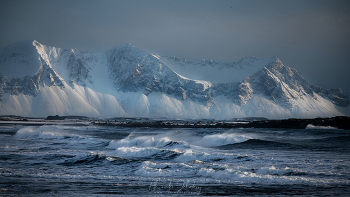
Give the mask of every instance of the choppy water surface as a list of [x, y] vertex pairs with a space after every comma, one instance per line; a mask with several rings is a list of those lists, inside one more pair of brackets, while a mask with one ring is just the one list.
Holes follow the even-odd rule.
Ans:
[[176, 129], [129, 128], [89, 126], [30, 126], [2, 125], [0, 129], [0, 195], [29, 196], [69, 196], [124, 195], [156, 196], [183, 195], [187, 196], [208, 195], [268, 196], [273, 195], [313, 195], [350, 196], [350, 131], [327, 128], [315, 128], [301, 130], [283, 129]]

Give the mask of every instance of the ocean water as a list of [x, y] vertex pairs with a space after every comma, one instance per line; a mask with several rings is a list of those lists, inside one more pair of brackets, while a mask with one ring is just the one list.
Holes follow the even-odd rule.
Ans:
[[38, 126], [0, 125], [0, 196], [176, 196], [218, 196], [225, 195], [248, 196], [350, 196], [350, 135], [349, 131], [325, 127], [310, 127], [306, 129], [258, 129], [254, 128], [238, 129], [178, 129], [128, 128], [87, 125], [83, 126]]

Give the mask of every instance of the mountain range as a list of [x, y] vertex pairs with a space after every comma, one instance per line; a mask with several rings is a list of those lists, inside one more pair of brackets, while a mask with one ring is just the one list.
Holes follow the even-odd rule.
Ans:
[[268, 58], [246, 57], [236, 62], [225, 62], [208, 60], [190, 61], [175, 57], [161, 56], [143, 51], [129, 44], [125, 44], [114, 48], [103, 53], [95, 53], [80, 51], [76, 49], [63, 49], [44, 45], [36, 41], [30, 40], [17, 43], [0, 50], [0, 115], [13, 115], [37, 117], [43, 117], [51, 115], [59, 115], [63, 116], [74, 115], [105, 118], [112, 117], [139, 117], [189, 119], [196, 118], [225, 119], [249, 117], [264, 117], [273, 119], [290, 118], [309, 118], [338, 116], [350, 114], [350, 100], [348, 95], [343, 93], [340, 89], [327, 89], [309, 84], [297, 70], [284, 65], [277, 57]]

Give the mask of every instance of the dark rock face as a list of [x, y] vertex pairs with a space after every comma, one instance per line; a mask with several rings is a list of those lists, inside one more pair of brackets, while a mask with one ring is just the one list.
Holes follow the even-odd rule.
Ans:
[[[153, 92], [159, 92], [174, 96], [180, 100], [190, 99], [211, 106], [215, 104], [213, 97], [222, 95], [225, 96], [239, 105], [244, 105], [256, 94], [262, 94], [277, 104], [290, 109], [294, 106], [294, 101], [308, 95], [314, 98], [314, 92], [327, 97], [335, 104], [343, 107], [349, 105], [349, 98], [339, 90], [326, 90], [312, 86], [295, 69], [284, 66], [281, 61], [276, 58], [276, 62], [272, 62], [262, 69], [238, 83], [203, 84], [193, 80], [182, 77], [169, 68], [162, 60], [161, 58], [138, 49], [128, 44], [123, 46], [109, 51], [109, 67], [111, 80], [113, 79], [115, 88], [125, 92], [129, 92], [143, 91], [146, 96]], [[245, 58], [240, 62], [236, 62], [233, 64], [225, 64], [226, 67], [238, 66], [245, 63], [247, 64], [251, 61], [256, 61], [256, 59]], [[204, 61], [196, 62], [200, 64], [208, 63], [212, 66], [218, 66], [220, 62]], [[186, 60], [167, 57], [169, 59], [180, 64]]]
[[[21, 54], [15, 54], [17, 58], [27, 58], [32, 55], [39, 55], [39, 59], [40, 65], [38, 65], [38, 69], [36, 74], [32, 76], [28, 75], [24, 77], [8, 77], [0, 75], [0, 100], [4, 100], [4, 94], [9, 93], [12, 95], [18, 95], [22, 93], [26, 95], [36, 96], [39, 94], [41, 85], [50, 86], [57, 86], [64, 89], [64, 82], [50, 65], [62, 61], [61, 56], [69, 56], [68, 61], [64, 63], [64, 67], [61, 69], [67, 69], [69, 74], [70, 81], [66, 82], [73, 87], [73, 83], [80, 85], [85, 86], [87, 82], [92, 83], [94, 82], [90, 74], [92, 67], [96, 61], [96, 57], [92, 54], [87, 52], [81, 52], [75, 49], [69, 50], [66, 49], [64, 50], [55, 49], [58, 55], [58, 57], [52, 59], [48, 58], [42, 58], [45, 57], [37, 53], [35, 54], [31, 53]], [[24, 49], [25, 48], [36, 46], [41, 48], [41, 44], [35, 41], [28, 43], [22, 43]], [[28, 65], [28, 62], [21, 62], [19, 63]], [[49, 56], [52, 54], [47, 54], [45, 55]], [[9, 55], [13, 56], [14, 54]]]
[[312, 94], [312, 90], [310, 86], [302, 76], [294, 69], [285, 66], [278, 60], [275, 62], [270, 64], [261, 70], [249, 77], [244, 80], [239, 86], [239, 90], [241, 97], [242, 104], [243, 103], [250, 99], [253, 93], [262, 94], [268, 97], [273, 101], [277, 103], [284, 103], [290, 105], [293, 99], [297, 99], [307, 94]]
[[350, 101], [349, 96], [348, 96], [345, 94], [339, 89], [333, 89], [327, 90], [317, 86], [311, 85], [311, 87], [315, 93], [316, 93], [322, 96], [330, 99], [334, 104], [339, 106], [344, 107], [348, 106], [350, 103]]
[[277, 61], [270, 64], [261, 70], [250, 76], [238, 84], [237, 88], [238, 90], [238, 95], [236, 98], [240, 104], [244, 104], [252, 98], [253, 94], [262, 94], [268, 97], [274, 102], [286, 107], [289, 108], [293, 106], [293, 100], [301, 98], [306, 95], [314, 97], [314, 93], [316, 93], [331, 100], [334, 104], [340, 106], [345, 107], [349, 105], [350, 101], [348, 96], [342, 93], [340, 89], [336, 89], [326, 90], [322, 88], [309, 84], [302, 76], [302, 75], [293, 68], [285, 67], [277, 58]]
[[174, 72], [159, 59], [153, 55], [149, 54], [129, 45], [124, 45], [123, 47], [112, 51], [109, 60], [109, 64], [110, 76], [114, 83], [116, 89], [126, 92], [131, 91], [129, 92], [143, 91], [146, 96], [153, 92], [159, 92], [171, 95], [175, 95], [175, 97], [181, 100], [189, 99], [210, 105], [213, 105], [214, 101], [208, 92], [208, 88], [205, 84], [196, 82], [196, 81], [184, 78]]
[[[107, 62], [110, 76], [117, 91], [130, 92], [141, 92], [146, 96], [152, 93], [163, 93], [174, 97], [182, 101], [192, 100], [210, 107], [216, 104], [214, 98], [220, 96], [224, 96], [237, 105], [244, 105], [256, 95], [261, 95], [278, 105], [291, 110], [296, 104], [296, 100], [308, 95], [317, 100], [317, 94], [331, 101], [336, 105], [343, 107], [349, 106], [350, 102], [349, 96], [345, 95], [340, 89], [332, 89], [328, 90], [315, 86], [309, 84], [295, 69], [285, 66], [277, 59], [269, 58], [269, 62], [265, 62], [258, 68], [262, 68], [250, 76], [239, 82], [220, 83], [214, 84], [209, 82], [189, 79], [181, 76], [168, 67], [166, 59], [178, 65], [183, 66], [194, 65], [202, 67], [213, 67], [218, 70], [228, 68], [251, 68], [252, 64], [260, 59], [259, 58], [251, 57], [244, 58], [237, 62], [229, 63], [208, 60], [194, 61], [189, 63], [185, 60], [174, 57], [161, 57], [140, 50], [128, 44], [118, 47], [98, 56], [87, 52], [81, 52], [75, 49], [67, 50], [54, 49], [46, 54], [39, 55], [39, 63], [37, 73], [22, 77], [9, 77], [0, 75], [0, 101], [4, 99], [6, 93], [17, 95], [22, 94], [36, 96], [40, 93], [40, 86], [57, 86], [63, 89], [66, 84], [74, 86], [74, 84], [82, 86], [95, 83], [92, 74], [95, 65], [98, 61]], [[32, 50], [31, 53], [9, 53], [9, 57], [16, 56], [21, 64], [26, 65], [30, 63], [25, 59], [35, 53]], [[62, 79], [55, 71], [61, 72], [64, 68], [67, 82], [65, 83]], [[33, 43], [39, 47], [41, 43], [33, 42], [28, 44], [32, 47]], [[62, 67], [55, 67], [56, 71], [50, 66], [59, 65]], [[1, 61], [10, 61], [7, 57]], [[50, 56], [52, 52], [57, 56]], [[261, 67], [267, 64], [264, 68]]]
[[77, 50], [73, 48], [70, 53], [68, 62], [67, 63], [67, 68], [70, 72], [69, 76], [70, 80], [70, 85], [74, 85], [72, 84], [75, 83], [79, 85], [86, 86], [85, 80], [92, 84], [93, 80], [90, 74], [91, 70], [92, 70], [91, 66], [86, 62], [93, 63], [94, 61], [92, 54], [87, 57], [86, 57]]
[[236, 62], [225, 62], [209, 60], [204, 59], [199, 61], [189, 61], [182, 58], [180, 58], [173, 56], [163, 56], [162, 59], [170, 60], [176, 64], [182, 66], [190, 66], [188, 65], [205, 67], [207, 66], [214, 67], [220, 70], [226, 68], [235, 68], [244, 69], [242, 68], [247, 67], [252, 66], [250, 65], [261, 58], [255, 57], [245, 57]]
[[33, 76], [17, 77], [4, 77], [0, 74], [0, 100], [4, 100], [4, 94], [10, 92], [11, 92], [11, 95], [18, 95], [21, 93], [28, 95], [35, 96], [39, 94], [40, 90], [40, 83], [49, 86], [59, 86], [60, 88], [64, 88], [63, 82], [58, 76], [54, 70], [40, 57], [41, 66], [37, 73]]

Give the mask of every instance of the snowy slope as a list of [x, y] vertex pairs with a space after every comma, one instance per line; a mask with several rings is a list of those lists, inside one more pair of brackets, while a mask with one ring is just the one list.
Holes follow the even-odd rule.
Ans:
[[310, 84], [295, 70], [286, 66], [276, 57], [266, 58], [246, 57], [237, 62], [231, 63], [207, 60], [197, 61], [188, 61], [174, 57], [163, 57], [143, 51], [129, 44], [125, 44], [100, 54], [80, 51], [76, 49], [62, 49], [43, 45], [36, 41], [24, 41], [5, 48], [0, 51], [0, 115], [42, 116], [55, 115], [81, 115], [95, 117], [115, 117], [120, 116], [162, 118], [203, 118], [226, 119], [241, 117], [259, 116], [270, 118], [302, 118], [325, 117], [349, 114], [349, 98], [338, 89], [327, 90]]
[[[14, 48], [25, 49], [29, 48], [33, 50], [22, 56], [32, 58], [33, 55], [39, 61], [21, 61], [25, 63], [18, 65], [18, 70], [12, 70], [10, 76], [5, 72], [0, 73], [2, 76], [0, 79], [1, 84], [0, 89], [0, 111], [1, 115], [10, 114], [29, 116], [46, 116], [55, 114], [62, 115], [83, 115], [97, 117], [126, 116], [126, 115], [116, 99], [111, 93], [116, 93], [109, 77], [104, 54], [94, 54], [86, 52], [81, 52], [75, 49], [67, 50], [63, 50], [58, 48], [45, 46], [35, 41], [24, 41], [9, 47], [5, 48], [3, 54], [13, 54], [7, 50]], [[24, 68], [29, 66], [32, 70], [26, 74], [21, 70], [21, 65]], [[2, 66], [3, 70], [10, 70], [11, 64], [8, 63], [8, 68]], [[96, 82], [92, 79], [103, 79]], [[94, 65], [98, 65], [96, 69]], [[16, 74], [17, 72], [22, 75]]]
[[176, 57], [168, 57], [166, 56], [161, 58], [170, 68], [179, 74], [188, 78], [199, 80], [205, 80], [209, 81], [213, 83], [217, 83], [238, 82], [253, 74], [267, 65], [271, 62], [273, 62], [277, 59], [275, 57], [271, 58], [246, 57], [236, 62], [228, 63], [230, 62], [223, 62], [210, 60], [192, 61], [187, 61], [184, 59], [180, 59]]

